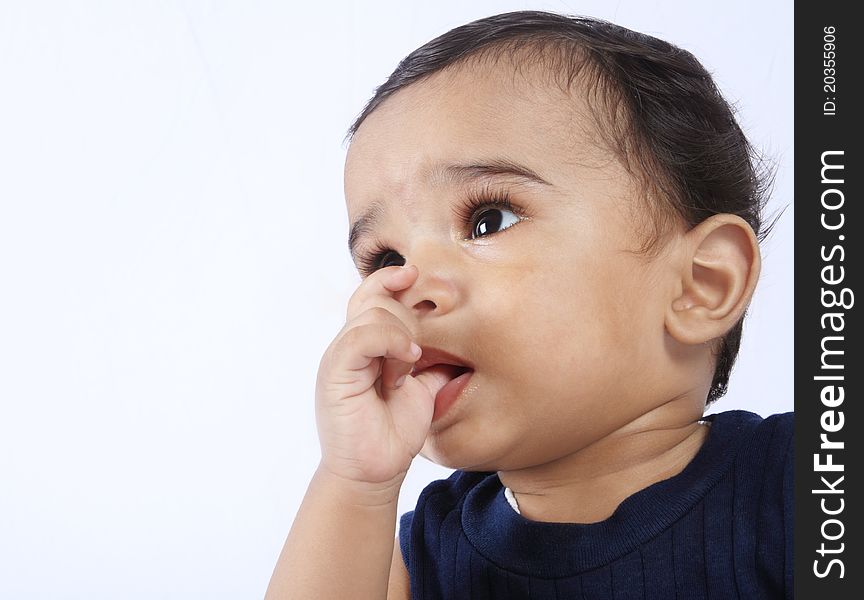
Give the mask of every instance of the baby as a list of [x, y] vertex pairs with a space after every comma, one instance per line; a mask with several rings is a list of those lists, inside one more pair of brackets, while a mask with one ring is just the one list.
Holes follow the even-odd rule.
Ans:
[[[707, 405], [723, 395], [740, 342], [742, 321], [760, 274], [761, 215], [768, 180], [710, 76], [692, 55], [659, 40], [601, 21], [522, 11], [486, 18], [452, 30], [408, 55], [375, 94], [352, 128], [345, 173], [351, 251], [363, 279], [349, 303], [346, 324], [323, 355], [317, 376], [316, 411], [322, 456], [271, 580], [267, 598], [650, 598], [792, 598], [792, 414], [766, 418], [738, 410], [702, 417]], [[423, 490], [415, 510], [403, 516], [395, 543], [397, 495], [417, 453], [457, 471]]]

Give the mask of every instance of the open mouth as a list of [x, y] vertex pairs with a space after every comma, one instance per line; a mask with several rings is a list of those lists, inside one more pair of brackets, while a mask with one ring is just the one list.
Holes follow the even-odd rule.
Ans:
[[474, 372], [474, 368], [466, 360], [436, 348], [424, 347], [421, 357], [414, 366], [411, 375], [426, 386], [435, 401], [435, 418], [443, 414], [448, 408], [454, 404]]
[[413, 376], [426, 385], [433, 397], [437, 397], [437, 395], [445, 386], [465, 373], [474, 372], [469, 367], [462, 365], [456, 365], [441, 363], [436, 363], [412, 372]]
[[473, 369], [463, 365], [456, 365], [441, 363], [437, 363], [418, 370], [416, 368], [410, 373], [414, 376], [424, 373], [434, 374], [438, 378], [445, 378], [449, 381]]
[[447, 375], [448, 379], [452, 379], [470, 370], [473, 370], [473, 366], [470, 362], [450, 353], [440, 349], [432, 347], [423, 346], [421, 357], [415, 364], [411, 374], [415, 375], [425, 372], [433, 372], [442, 376]]

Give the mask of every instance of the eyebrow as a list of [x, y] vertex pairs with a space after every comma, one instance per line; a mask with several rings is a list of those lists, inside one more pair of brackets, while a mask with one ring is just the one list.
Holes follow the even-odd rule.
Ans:
[[[547, 186], [552, 185], [531, 169], [525, 166], [506, 159], [498, 159], [482, 163], [454, 164], [435, 167], [429, 170], [428, 177], [431, 181], [452, 184], [462, 184], [496, 178], [508, 178], [523, 182]], [[350, 253], [354, 258], [357, 245], [361, 238], [373, 232], [377, 224], [383, 216], [384, 210], [384, 202], [377, 199], [352, 225], [349, 233], [348, 244]]]

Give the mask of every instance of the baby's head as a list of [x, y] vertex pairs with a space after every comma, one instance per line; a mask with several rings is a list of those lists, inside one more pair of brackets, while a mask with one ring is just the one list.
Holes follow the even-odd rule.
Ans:
[[692, 55], [661, 41], [600, 21], [533, 12], [498, 15], [454, 29], [411, 53], [379, 89], [352, 127], [345, 180], [353, 254], [362, 274], [406, 261], [419, 267], [419, 280], [396, 298], [415, 315], [418, 341], [466, 359], [476, 370], [459, 402], [434, 424], [424, 453], [440, 463], [468, 469], [501, 470], [540, 464], [636, 422], [672, 423], [698, 419], [707, 404], [723, 395], [739, 346], [743, 317], [759, 276], [762, 208], [769, 180], [708, 73]]

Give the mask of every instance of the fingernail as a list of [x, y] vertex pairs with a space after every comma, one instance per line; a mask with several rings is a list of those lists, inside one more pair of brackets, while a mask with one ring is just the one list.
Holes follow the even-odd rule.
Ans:
[[394, 387], [397, 388], [401, 387], [404, 383], [406, 379], [406, 375], [404, 375], [400, 377], [395, 381]]
[[411, 348], [410, 348], [412, 355], [419, 358], [422, 352], [422, 350], [416, 343], [412, 342], [411, 344]]

